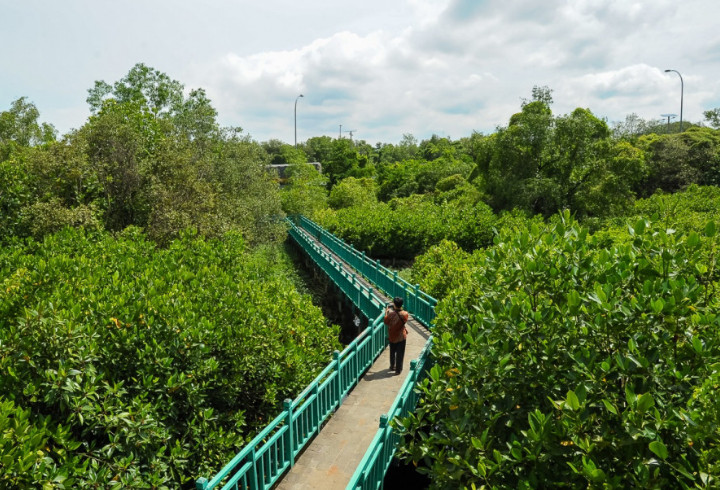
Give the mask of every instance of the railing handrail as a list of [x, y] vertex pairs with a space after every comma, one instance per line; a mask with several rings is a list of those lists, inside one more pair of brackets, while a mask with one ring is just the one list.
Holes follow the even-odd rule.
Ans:
[[399, 436], [393, 432], [393, 428], [389, 423], [396, 418], [405, 416], [416, 406], [419, 395], [415, 388], [427, 375], [431, 364], [430, 352], [433, 339], [432, 334], [428, 339], [418, 358], [410, 361], [410, 371], [386, 415], [381, 415], [379, 427], [363, 458], [346, 486], [346, 490], [366, 489], [371, 488], [375, 489], [382, 488], [381, 484], [394, 455]]
[[300, 215], [298, 219], [302, 227], [312, 232], [318, 241], [360, 273], [375, 286], [391, 297], [399, 296], [404, 297], [406, 304], [405, 308], [428, 328], [434, 319], [434, 307], [437, 303], [436, 299], [419, 289], [419, 285], [413, 285], [399, 276], [396, 272], [382, 266], [379, 260], [374, 261], [367, 257], [365, 253], [357, 250], [353, 246], [346, 243], [305, 216]]

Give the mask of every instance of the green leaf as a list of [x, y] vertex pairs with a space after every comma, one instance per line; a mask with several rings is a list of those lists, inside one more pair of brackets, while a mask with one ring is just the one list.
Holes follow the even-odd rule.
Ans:
[[655, 405], [654, 399], [650, 393], [644, 393], [638, 397], [637, 404], [637, 410], [642, 413], [646, 411], [651, 407]]
[[581, 300], [580, 301], [580, 296], [576, 290], [572, 290], [568, 293], [567, 298], [567, 300], [568, 306], [573, 307], [577, 306], [580, 304]]
[[698, 354], [702, 353], [704, 348], [702, 342], [699, 337], [693, 335], [692, 340], [692, 344], [694, 349]]
[[579, 409], [580, 407], [580, 403], [578, 398], [574, 391], [570, 390], [569, 390], [567, 394], [566, 403], [569, 407], [571, 410], [575, 411]]
[[682, 475], [690, 480], [694, 481], [695, 477], [684, 468], [680, 465], [671, 465], [673, 469], [677, 471]]
[[575, 393], [578, 399], [581, 404], [585, 402], [587, 395], [587, 389], [583, 383], [579, 384], [575, 391]]
[[628, 341], [628, 348], [630, 352], [637, 352], [637, 345], [634, 339], [632, 338], [631, 337]]
[[657, 314], [661, 313], [664, 307], [665, 303], [662, 299], [663, 298], [657, 298], [656, 300], [652, 301], [651, 302], [651, 306], [654, 312]]
[[654, 441], [649, 444], [649, 449], [660, 458], [663, 460], [667, 459], [668, 455], [668, 451], [666, 447], [663, 442], [659, 441]]
[[430, 373], [431, 378], [435, 381], [439, 380], [441, 376], [441, 371], [440, 366], [436, 364], [431, 368]]
[[689, 247], [693, 248], [697, 247], [700, 243], [700, 239], [699, 235], [695, 232], [693, 230], [688, 236], [686, 242]]
[[503, 458], [501, 453], [496, 449], [494, 451], [493, 449], [493, 454], [494, 458], [498, 465], [502, 463]]
[[709, 221], [706, 225], [704, 230], [707, 237], [714, 237], [717, 231], [715, 222], [713, 221]]
[[600, 283], [595, 283], [594, 290], [597, 297], [604, 304], [607, 300], [607, 296], [605, 292]]
[[588, 475], [591, 481], [598, 483], [602, 482], [606, 479], [606, 475], [604, 471], [600, 469], [595, 469], [588, 472]]
[[641, 219], [636, 222], [634, 230], [636, 234], [641, 235], [642, 235], [645, 229], [646, 224], [644, 220], [642, 219]]
[[625, 387], [626, 401], [629, 406], [633, 406], [635, 404], [636, 398], [633, 387], [629, 382]]
[[605, 399], [602, 400], [602, 401], [608, 411], [616, 415], [618, 414], [618, 410], [617, 409], [609, 400]]

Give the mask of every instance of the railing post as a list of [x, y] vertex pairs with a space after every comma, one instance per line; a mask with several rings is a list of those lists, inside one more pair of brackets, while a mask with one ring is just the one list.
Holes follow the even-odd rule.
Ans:
[[283, 405], [287, 415], [286, 424], [288, 428], [289, 433], [288, 440], [288, 445], [286, 451], [287, 452], [286, 456], [290, 462], [290, 467], [294, 467], [294, 426], [292, 404], [292, 399], [284, 399]]
[[319, 396], [319, 384], [315, 383], [313, 388], [311, 392], [315, 397], [315, 403], [316, 411], [314, 419], [317, 423], [315, 432], [317, 436], [320, 432], [320, 426], [321, 428], [320, 417], [321, 419], [320, 413], [323, 409], [322, 405], [322, 401]]
[[342, 398], [341, 389], [342, 384], [341, 377], [341, 372], [340, 353], [337, 349], [333, 353], [333, 360], [335, 364], [336, 376], [336, 393], [335, 408], [339, 407]]
[[376, 259], [375, 276], [375, 285], [378, 286], [379, 286], [379, 279], [378, 279], [381, 272], [381, 264], [379, 258], [377, 261]]
[[382, 465], [384, 466], [386, 460], [391, 453], [390, 445], [392, 444], [388, 435], [389, 422], [389, 418], [387, 414], [380, 415], [379, 426], [380, 429], [383, 433], [383, 438]]
[[358, 297], [354, 297], [354, 294], [358, 288], [356, 284], [355, 283], [355, 274], [350, 273], [350, 282], [351, 288], [348, 295], [352, 303], [354, 298], [356, 302]]
[[[410, 375], [412, 380], [412, 384], [415, 385], [420, 377], [420, 374], [417, 368], [419, 361], [418, 359], [413, 359], [410, 363]], [[409, 411], [409, 406], [416, 406], [418, 396], [413, 388], [408, 395], [409, 400], [405, 402], [406, 408], [401, 415], [405, 416]]]
[[393, 287], [392, 296], [394, 297], [398, 296], [398, 291], [397, 293], [396, 288], [398, 285], [398, 273], [399, 272], [395, 271], [393, 273]]
[[357, 342], [353, 344], [353, 354], [352, 356], [353, 360], [352, 364], [353, 368], [353, 378], [354, 382], [351, 384], [356, 384], [359, 380], [360, 365], [359, 361], [358, 346]]
[[365, 268], [366, 255], [364, 251], [363, 251], [361, 255], [361, 259], [360, 270], [361, 274], [365, 275], [367, 278], [369, 275], [364, 273], [363, 269]]
[[258, 476], [256, 456], [256, 447], [252, 446], [249, 456], [252, 463], [250, 469], [250, 475], [251, 481], [250, 479], [251, 488], [261, 488], [258, 484]]
[[207, 488], [208, 484], [209, 483], [207, 479], [203, 477], [201, 477], [196, 480], [196, 490], [204, 490]]
[[415, 300], [414, 301], [414, 311], [417, 316], [419, 309], [420, 302], [419, 299], [420, 299], [420, 295], [419, 284], [415, 284], [414, 289]]

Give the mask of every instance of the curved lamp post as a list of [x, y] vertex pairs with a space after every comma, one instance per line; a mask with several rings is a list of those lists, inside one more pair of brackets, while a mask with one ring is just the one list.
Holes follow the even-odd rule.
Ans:
[[297, 148], [297, 103], [299, 98], [304, 97], [301, 93], [298, 97], [296, 97], [294, 114], [295, 134], [295, 148]]
[[676, 70], [670, 69], [666, 69], [665, 72], [673, 72], [677, 73], [680, 78], [681, 84], [681, 98], [680, 119], [680, 132], [684, 131], [683, 130], [683, 104], [684, 88], [684, 84], [683, 79], [680, 73]]

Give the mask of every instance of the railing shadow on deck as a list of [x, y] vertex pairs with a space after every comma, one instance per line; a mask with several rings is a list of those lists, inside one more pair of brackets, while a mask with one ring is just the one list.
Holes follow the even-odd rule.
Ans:
[[[196, 482], [197, 490], [211, 490], [222, 485], [221, 489], [270, 489], [293, 464], [296, 457], [322, 428], [324, 424], [387, 345], [386, 329], [383, 322], [384, 302], [358, 281], [358, 277], [315, 243], [303, 229], [290, 222], [289, 234], [368, 318], [375, 318], [372, 324], [355, 339], [341, 352], [336, 351], [331, 362], [294, 400], [286, 399], [283, 404], [283, 411], [210, 480], [200, 477]], [[398, 438], [386, 422], [396, 416], [404, 415], [417, 404], [417, 395], [414, 386], [425, 375], [432, 337], [430, 337], [419, 359], [411, 361], [410, 371], [388, 415], [381, 418], [380, 428], [348, 488], [380, 488], [385, 473], [394, 453]], [[390, 296], [405, 296], [408, 311], [428, 327], [434, 316], [435, 300], [379, 264], [370, 260], [306, 218], [300, 216], [300, 222], [317, 240]]]

